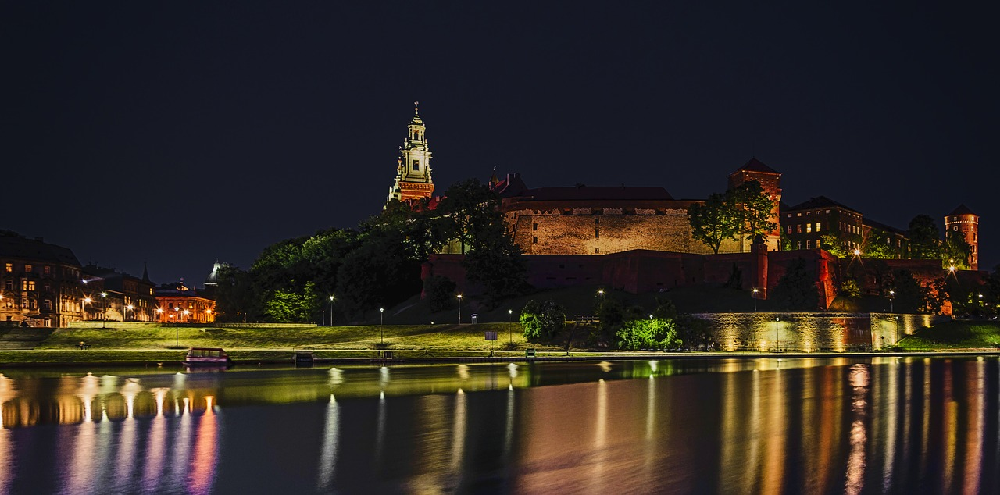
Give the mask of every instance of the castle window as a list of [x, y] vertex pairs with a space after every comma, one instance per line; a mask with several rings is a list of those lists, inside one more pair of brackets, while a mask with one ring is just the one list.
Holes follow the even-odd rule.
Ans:
[[802, 224], [798, 224], [796, 227], [796, 232], [798, 233], [802, 233]]
[[412, 164], [413, 166], [413, 170], [419, 170], [420, 168], [420, 164], [419, 160], [413, 160]]
[[811, 233], [812, 231], [812, 225], [811, 223], [807, 223], [805, 224], [806, 230], [805, 228], [806, 233]]
[[596, 226], [595, 229], [595, 239], [599, 238], [599, 230]]
[[821, 223], [817, 222], [815, 224], [815, 232], [820, 232], [820, 224]]
[[537, 244], [538, 243], [538, 239], [537, 237], [533, 237], [533, 244]]
[[595, 254], [599, 254], [599, 248], [595, 248]]
[[13, 263], [5, 263], [5, 272], [9, 273], [13, 272]]
[[538, 230], [538, 223], [533, 223], [533, 230]]

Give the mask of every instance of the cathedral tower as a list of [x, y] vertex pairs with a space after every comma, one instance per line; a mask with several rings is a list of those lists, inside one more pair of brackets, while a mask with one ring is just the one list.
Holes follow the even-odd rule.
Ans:
[[404, 202], [431, 197], [434, 187], [431, 177], [430, 159], [431, 155], [425, 133], [426, 128], [419, 114], [418, 102], [414, 102], [415, 108], [415, 113], [408, 126], [407, 135], [399, 151], [399, 155], [397, 159], [397, 174], [388, 195], [387, 203], [395, 199]]
[[973, 212], [966, 206], [963, 203], [945, 217], [945, 222], [946, 236], [963, 236], [971, 248], [968, 264], [972, 270], [978, 270], [978, 230], [979, 216]]

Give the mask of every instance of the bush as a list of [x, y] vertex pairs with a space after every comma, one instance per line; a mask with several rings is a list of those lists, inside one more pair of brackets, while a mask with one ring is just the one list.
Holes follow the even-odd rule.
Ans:
[[616, 333], [616, 339], [617, 347], [622, 350], [669, 349], [679, 347], [682, 343], [677, 337], [676, 325], [673, 320], [654, 318], [649, 319], [635, 319], [627, 321]]
[[525, 338], [530, 341], [549, 340], [561, 331], [565, 325], [566, 318], [564, 309], [553, 301], [549, 300], [541, 302], [531, 300], [525, 306], [520, 316], [520, 322], [523, 328]]

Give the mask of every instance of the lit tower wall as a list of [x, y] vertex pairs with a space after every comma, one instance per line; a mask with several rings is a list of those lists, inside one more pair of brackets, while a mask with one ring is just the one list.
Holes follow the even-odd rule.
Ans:
[[431, 177], [430, 159], [431, 155], [425, 133], [426, 128], [418, 112], [418, 102], [415, 102], [415, 113], [408, 126], [407, 135], [400, 150], [397, 160], [397, 172], [393, 185], [389, 191], [387, 202], [394, 200], [405, 201], [416, 200], [430, 197], [434, 191], [434, 187]]
[[964, 204], [959, 206], [945, 217], [945, 224], [946, 236], [958, 235], [962, 235], [971, 247], [971, 253], [968, 261], [969, 265], [972, 270], [978, 270], [978, 230], [979, 216], [973, 212]]

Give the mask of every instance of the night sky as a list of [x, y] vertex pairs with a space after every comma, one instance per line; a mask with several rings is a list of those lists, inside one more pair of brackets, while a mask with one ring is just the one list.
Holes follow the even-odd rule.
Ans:
[[216, 258], [247, 268], [267, 244], [331, 227], [350, 227], [381, 209], [396, 169], [395, 157], [417, 99], [427, 126], [435, 184], [440, 193], [457, 180], [519, 170], [529, 186], [663, 185], [675, 198], [701, 198], [725, 188], [726, 176], [754, 156], [781, 172], [785, 203], [794, 204], [822, 194], [864, 213], [866, 217], [904, 229], [916, 213], [942, 217], [963, 202], [982, 216], [981, 268], [1000, 263], [1000, 214], [993, 175], [1000, 137], [996, 13], [942, 2], [938, 5], [793, 2], [774, 7], [746, 1], [720, 7], [713, 2], [440, 2], [338, 2], [239, 3], [165, 2], [23, 2], [0, 2], [0, 54], [3, 94], [0, 110], [0, 156], [4, 213], [0, 227], [71, 248], [79, 258], [141, 275], [146, 260], [152, 280], [202, 282]]

